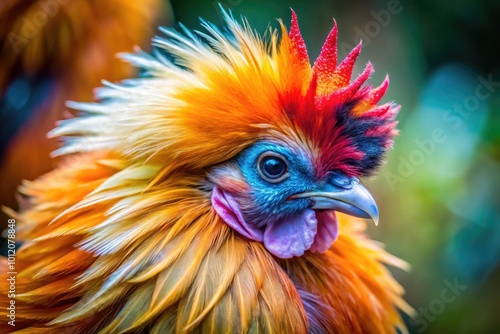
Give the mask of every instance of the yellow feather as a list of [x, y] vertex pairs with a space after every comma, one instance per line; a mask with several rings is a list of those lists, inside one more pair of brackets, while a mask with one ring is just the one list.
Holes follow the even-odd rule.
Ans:
[[[389, 255], [377, 244], [366, 238], [362, 221], [340, 217], [341, 236], [325, 254], [307, 253], [298, 259], [280, 260], [270, 255], [262, 244], [245, 239], [229, 228], [211, 208], [208, 168], [232, 158], [248, 145], [261, 138], [295, 142], [313, 155], [317, 154], [312, 144], [287, 116], [280, 103], [280, 94], [287, 91], [305, 92], [312, 69], [297, 60], [284, 27], [279, 44], [276, 31], [270, 32], [269, 46], [245, 24], [240, 25], [226, 14], [226, 21], [235, 38], [229, 38], [207, 24], [210, 46], [203, 43], [189, 31], [183, 36], [171, 30], [164, 30], [170, 39], [155, 38], [155, 45], [173, 53], [182, 69], [164, 58], [154, 58], [143, 53], [123, 57], [143, 67], [152, 76], [133, 80], [121, 85], [108, 83], [96, 93], [101, 103], [69, 104], [89, 114], [63, 122], [50, 135], [73, 137], [56, 154], [72, 154], [54, 171], [35, 181], [25, 183], [21, 190], [29, 198], [29, 207], [18, 215], [19, 237], [27, 241], [17, 253], [18, 278], [25, 280], [18, 287], [21, 305], [18, 314], [19, 328], [57, 333], [64, 327], [81, 332], [117, 333], [149, 330], [153, 333], [175, 332], [182, 333], [194, 332], [307, 333], [309, 329], [305, 305], [300, 295], [302, 290], [320, 296], [322, 307], [335, 314], [325, 320], [336, 333], [396, 333], [396, 327], [405, 330], [397, 308], [412, 313], [401, 297], [402, 290], [382, 263], [405, 267], [405, 263]], [[3, 294], [0, 303], [0, 316], [5, 318], [7, 298]], [[5, 277], [0, 274], [0, 291], [8, 291]], [[44, 315], [39, 310], [41, 304], [48, 307]], [[92, 127], [99, 123], [105, 124], [100, 130]]]

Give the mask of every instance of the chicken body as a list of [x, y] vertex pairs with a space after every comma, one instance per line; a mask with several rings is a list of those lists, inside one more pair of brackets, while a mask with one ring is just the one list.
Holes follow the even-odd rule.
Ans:
[[[155, 45], [171, 54], [169, 59], [144, 53], [123, 56], [146, 71], [145, 77], [106, 87], [96, 92], [100, 103], [70, 104], [86, 114], [61, 123], [50, 135], [65, 137], [66, 142], [55, 154], [70, 155], [57, 169], [33, 182], [25, 182], [21, 190], [29, 202], [22, 212], [10, 212], [18, 224], [18, 237], [26, 241], [16, 254], [16, 327], [2, 327], [10, 331], [22, 329], [26, 333], [192, 333], [396, 333], [396, 328], [405, 329], [397, 309], [412, 312], [401, 298], [402, 290], [383, 264], [406, 266], [364, 235], [364, 221], [338, 213], [377, 218], [376, 205], [356, 177], [369, 174], [379, 165], [385, 149], [391, 145], [397, 108], [390, 104], [376, 106], [387, 88], [388, 80], [377, 88], [362, 86], [372, 71], [371, 64], [351, 83], [350, 78], [359, 47], [338, 65], [336, 57], [337, 27], [332, 30], [318, 59], [311, 68], [294, 13], [289, 34], [283, 24], [279, 43], [277, 32], [270, 32], [268, 45], [243, 22], [242, 26], [226, 13], [229, 36], [204, 21], [203, 41], [190, 31], [163, 30], [170, 39], [155, 38]], [[0, 316], [8, 316], [9, 299], [2, 295]]]

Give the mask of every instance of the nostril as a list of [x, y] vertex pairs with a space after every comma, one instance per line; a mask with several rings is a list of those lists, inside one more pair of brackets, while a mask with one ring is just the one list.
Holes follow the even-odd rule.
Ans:
[[315, 206], [316, 204], [316, 200], [312, 199], [311, 199], [309, 204], [309, 208], [311, 208]]
[[336, 186], [339, 187], [346, 189], [350, 189], [352, 186], [352, 178], [342, 173], [338, 172], [331, 172], [329, 178], [331, 183]]

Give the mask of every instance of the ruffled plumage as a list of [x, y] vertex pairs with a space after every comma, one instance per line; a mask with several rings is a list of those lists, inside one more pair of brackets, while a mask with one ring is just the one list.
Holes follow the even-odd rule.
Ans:
[[[221, 333], [225, 332], [302, 333], [322, 327], [337, 333], [396, 333], [396, 327], [405, 330], [397, 309], [412, 312], [401, 298], [402, 291], [383, 264], [406, 268], [406, 263], [392, 257], [364, 235], [364, 222], [342, 216], [340, 223], [341, 234], [330, 250], [321, 255], [309, 253], [302, 257], [289, 260], [276, 259], [259, 243], [247, 240], [228, 227], [217, 215], [210, 205], [211, 184], [207, 179], [207, 168], [231, 158], [251, 143], [261, 138], [284, 138], [319, 154], [318, 138], [309, 138], [304, 113], [295, 119], [286, 107], [307, 99], [315, 74], [305, 56], [295, 16], [290, 37], [283, 26], [280, 43], [276, 32], [269, 32], [269, 44], [265, 44], [244, 22], [242, 27], [226, 14], [230, 37], [205, 22], [207, 44], [186, 29], [182, 35], [172, 30], [165, 30], [169, 40], [157, 38], [155, 44], [172, 55], [176, 64], [164, 57], [142, 54], [122, 56], [147, 71], [146, 76], [117, 85], [109, 83], [97, 92], [98, 103], [69, 105], [86, 112], [84, 116], [62, 122], [50, 135], [65, 137], [65, 143], [55, 155], [73, 154], [56, 170], [33, 182], [26, 182], [20, 190], [28, 199], [27, 209], [19, 213], [10, 212], [18, 221], [18, 237], [27, 241], [17, 253], [18, 286], [17, 329], [40, 333], [59, 333], [63, 330], [88, 333], [147, 332], [153, 333], [186, 332]], [[357, 113], [372, 113], [380, 90], [365, 89], [357, 106]], [[5, 317], [7, 299], [2, 295], [0, 316]], [[388, 109], [377, 115], [393, 122]], [[388, 126], [383, 135], [389, 137], [393, 127]], [[6, 280], [1, 276], [0, 287], [3, 292]]]
[[[116, 61], [116, 52], [132, 52], [135, 45], [147, 46], [161, 15], [165, 24], [171, 19], [169, 10], [158, 0], [133, 1], [129, 0], [41, 0], [3, 0], [0, 4], [0, 56], [2, 62], [0, 74], [0, 98], [5, 100], [2, 104], [3, 112], [16, 114], [5, 118], [3, 126], [7, 133], [16, 130], [8, 139], [1, 151], [0, 170], [0, 204], [15, 206], [14, 191], [23, 179], [32, 180], [54, 168], [55, 164], [49, 153], [58, 147], [57, 140], [48, 140], [45, 135], [54, 127], [55, 121], [71, 116], [65, 107], [65, 100], [92, 101], [92, 89], [98, 86], [103, 78], [110, 80], [120, 80], [135, 74], [134, 68], [127, 63]], [[22, 86], [22, 93], [14, 93], [16, 108], [20, 103], [20, 109], [9, 109], [8, 90], [17, 84]], [[0, 213], [1, 220], [0, 227], [4, 227], [5, 217]], [[22, 124], [12, 124], [14, 119], [23, 119]], [[23, 97], [29, 100], [22, 103]]]

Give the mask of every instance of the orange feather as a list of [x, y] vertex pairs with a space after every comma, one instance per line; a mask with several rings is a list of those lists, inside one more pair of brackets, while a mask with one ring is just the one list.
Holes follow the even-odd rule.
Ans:
[[[65, 106], [67, 99], [86, 101], [92, 100], [92, 90], [99, 85], [103, 78], [110, 80], [121, 80], [134, 74], [134, 68], [128, 64], [116, 61], [116, 52], [131, 52], [136, 45], [145, 46], [149, 43], [160, 14], [167, 18], [172, 15], [159, 0], [134, 1], [126, 0], [45, 0], [41, 1], [27, 0], [2, 0], [0, 6], [0, 36], [5, 37], [0, 43], [0, 58], [2, 62], [2, 69], [0, 73], [0, 95], [4, 95], [12, 82], [19, 76], [31, 78], [45, 77], [53, 86], [36, 105], [28, 120], [21, 126], [10, 140], [0, 161], [0, 185], [1, 183], [0, 204], [12, 207], [16, 205], [14, 194], [19, 183], [24, 179], [32, 180], [54, 168], [56, 162], [50, 159], [50, 152], [58, 147], [57, 141], [46, 137], [47, 132], [51, 130], [59, 119], [72, 117]], [[6, 219], [1, 219], [3, 229]]]
[[[51, 136], [73, 136], [55, 155], [72, 154], [55, 170], [33, 182], [25, 182], [20, 191], [29, 198], [29, 208], [19, 213], [10, 212], [18, 221], [18, 237], [27, 241], [17, 252], [16, 330], [37, 333], [58, 333], [65, 331], [89, 333], [147, 332], [151, 333], [188, 332], [219, 333], [227, 332], [306, 333], [316, 321], [333, 333], [396, 333], [396, 328], [406, 331], [397, 309], [412, 313], [411, 309], [401, 298], [403, 291], [384, 266], [388, 264], [403, 268], [408, 265], [386, 253], [380, 246], [366, 238], [363, 221], [340, 216], [340, 237], [325, 254], [306, 253], [303, 257], [285, 260], [275, 258], [260, 243], [247, 240], [235, 232], [217, 216], [210, 203], [210, 167], [228, 160], [256, 140], [269, 137], [294, 143], [317, 155], [318, 149], [281, 107], [280, 98], [286, 91], [306, 96], [312, 79], [312, 69], [295, 46], [302, 41], [296, 34], [289, 37], [283, 26], [279, 45], [276, 32], [271, 32], [270, 45], [266, 45], [254, 32], [225, 17], [236, 40], [230, 40], [207, 24], [213, 49], [197, 39], [166, 30], [171, 40], [156, 39], [156, 44], [173, 53], [184, 68], [175, 66], [166, 59], [159, 60], [145, 54], [123, 56], [134, 63], [143, 66], [151, 76], [121, 85], [110, 84], [96, 93], [102, 103], [72, 104], [75, 108], [87, 111], [90, 115], [61, 122]], [[0, 299], [0, 317], [6, 317], [8, 299], [3, 294]], [[0, 292], [8, 291], [6, 277], [0, 277]], [[321, 296], [323, 303], [315, 304], [307, 298], [312, 294]], [[318, 319], [309, 319], [306, 309], [316, 308]], [[370, 102], [360, 111], [368, 113], [374, 108]], [[13, 327], [3, 326], [2, 331], [12, 331]], [[4, 260], [0, 272], [6, 273]], [[233, 186], [239, 187], [236, 175]], [[376, 91], [370, 101], [378, 99]]]

